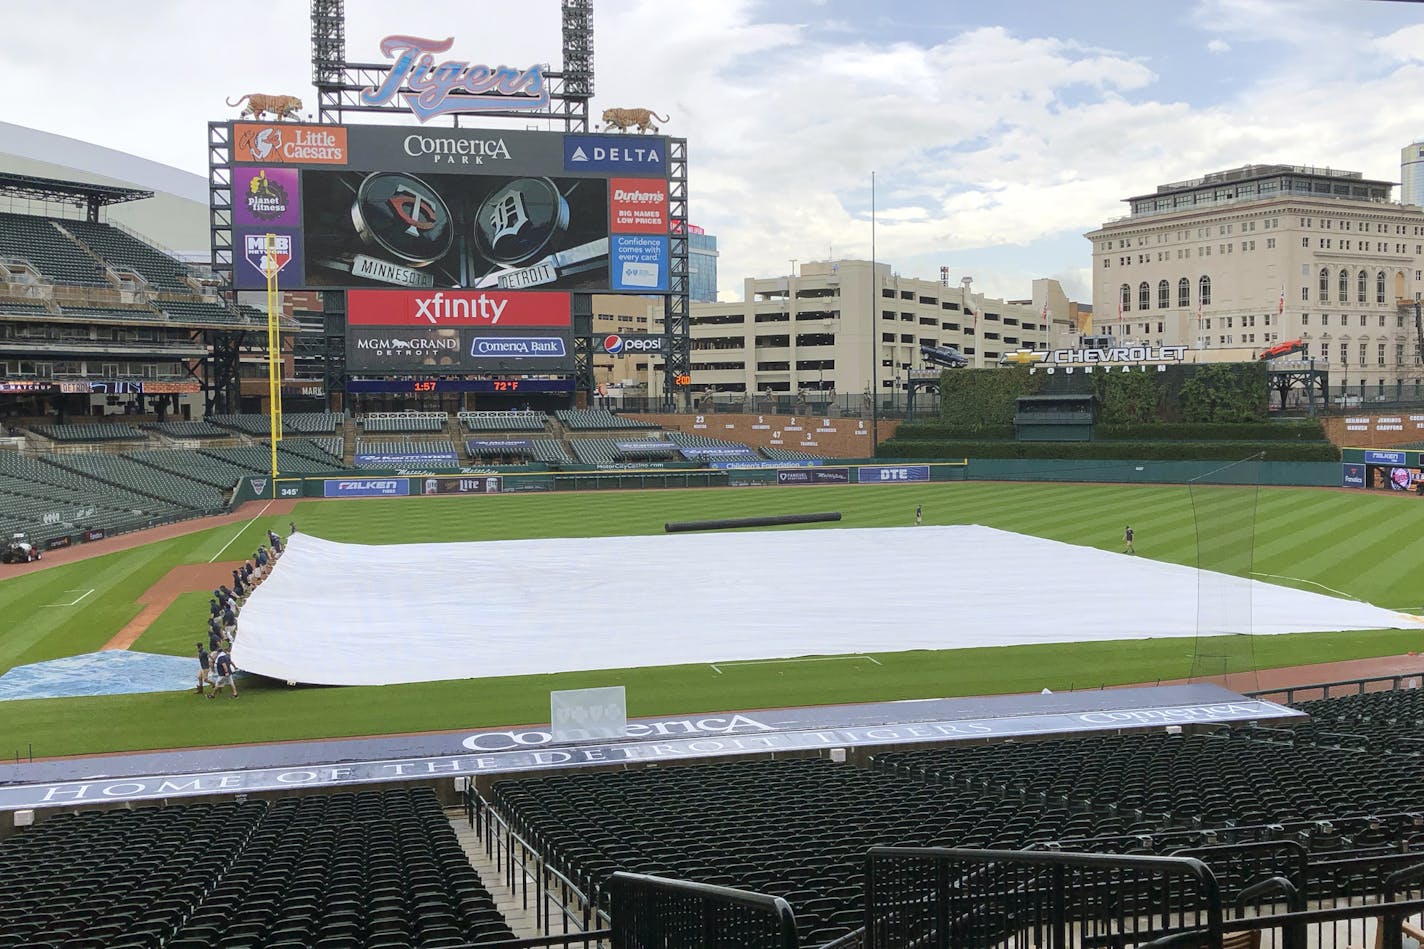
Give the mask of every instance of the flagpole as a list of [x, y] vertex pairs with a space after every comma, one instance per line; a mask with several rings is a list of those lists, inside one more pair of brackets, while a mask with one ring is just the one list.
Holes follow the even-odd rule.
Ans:
[[878, 408], [879, 396], [878, 373], [878, 352], [876, 310], [878, 305], [876, 263], [876, 173], [872, 170], [871, 177], [871, 260], [870, 285], [870, 306], [869, 310], [872, 383], [872, 458], [878, 454]]

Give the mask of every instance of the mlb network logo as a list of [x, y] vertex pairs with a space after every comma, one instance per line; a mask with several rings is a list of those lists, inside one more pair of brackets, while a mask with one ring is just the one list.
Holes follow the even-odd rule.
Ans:
[[291, 261], [293, 253], [293, 238], [289, 235], [272, 235], [269, 249], [269, 234], [249, 234], [244, 236], [244, 255], [249, 264], [265, 276], [269, 273], [280, 273]]

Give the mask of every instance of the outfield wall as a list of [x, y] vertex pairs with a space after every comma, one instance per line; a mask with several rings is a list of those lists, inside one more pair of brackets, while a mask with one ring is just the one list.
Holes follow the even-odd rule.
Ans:
[[[638, 469], [573, 472], [484, 470], [478, 473], [415, 476], [366, 471], [334, 476], [277, 479], [277, 497], [293, 499], [470, 495], [558, 491], [621, 490], [712, 487], [790, 487], [966, 481], [1028, 481], [1090, 483], [1183, 484], [1193, 482], [1279, 486], [1342, 487], [1342, 464], [1331, 462], [1266, 462], [1235, 464], [1223, 462], [985, 458], [948, 462], [942, 459], [925, 460], [821, 459], [805, 462], [766, 462], [763, 466], [746, 468]], [[270, 478], [243, 478], [234, 494], [233, 504], [273, 497]]]
[[985, 459], [969, 459], [964, 476], [966, 480], [987, 480], [1119, 483], [1185, 483], [1197, 481], [1218, 484], [1257, 484], [1275, 486], [1339, 487], [1342, 483], [1342, 465], [1332, 462], [1265, 462], [1235, 465], [1219, 461], [1112, 461], [1057, 459]]

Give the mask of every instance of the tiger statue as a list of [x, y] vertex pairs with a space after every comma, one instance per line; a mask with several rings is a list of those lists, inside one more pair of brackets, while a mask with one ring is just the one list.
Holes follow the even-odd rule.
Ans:
[[652, 118], [656, 118], [661, 122], [666, 123], [670, 119], [645, 108], [625, 109], [615, 108], [603, 110], [602, 117], [605, 131], [615, 127], [625, 133], [632, 125], [637, 127], [640, 135], [649, 129], [656, 133], [660, 130], [651, 122]]
[[228, 106], [235, 107], [247, 100], [247, 105], [241, 114], [242, 119], [251, 116], [260, 120], [265, 114], [270, 113], [278, 120], [289, 117], [297, 117], [303, 106], [302, 99], [293, 96], [253, 93], [242, 96], [237, 101], [225, 100]]

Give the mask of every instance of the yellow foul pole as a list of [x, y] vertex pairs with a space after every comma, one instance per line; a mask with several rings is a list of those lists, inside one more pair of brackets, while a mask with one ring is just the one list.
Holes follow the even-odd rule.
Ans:
[[266, 237], [264, 264], [266, 283], [269, 395], [269, 431], [271, 482], [272, 497], [276, 499], [278, 470], [277, 445], [282, 436], [280, 325], [280, 306], [278, 288], [279, 267], [276, 262], [276, 235], [269, 233]]

